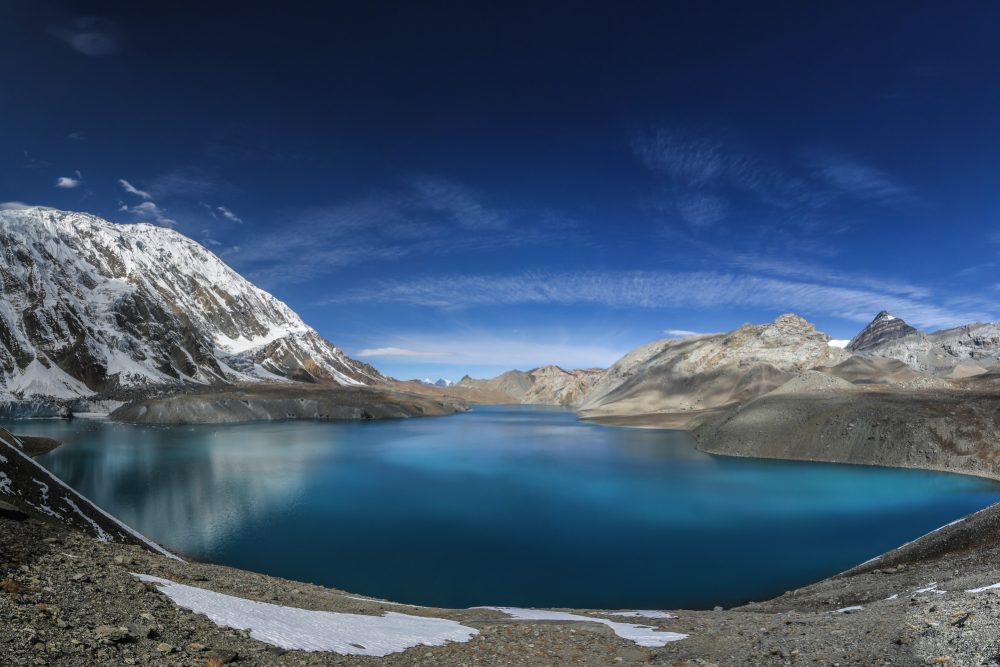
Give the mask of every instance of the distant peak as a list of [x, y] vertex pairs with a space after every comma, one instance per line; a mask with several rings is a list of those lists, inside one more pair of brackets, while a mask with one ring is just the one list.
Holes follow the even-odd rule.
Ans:
[[877, 314], [873, 320], [848, 343], [846, 349], [852, 352], [862, 352], [876, 348], [883, 344], [918, 332], [917, 330], [898, 317], [892, 315], [883, 309]]

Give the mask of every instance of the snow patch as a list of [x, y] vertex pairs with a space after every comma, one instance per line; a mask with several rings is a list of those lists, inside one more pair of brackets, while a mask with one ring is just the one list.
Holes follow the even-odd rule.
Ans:
[[617, 636], [633, 641], [639, 646], [650, 647], [662, 647], [671, 642], [686, 639], [688, 635], [680, 633], [661, 631], [649, 626], [616, 622], [601, 618], [578, 615], [565, 612], [507, 607], [479, 607], [486, 609], [490, 609], [502, 612], [518, 620], [546, 620], [572, 622], [587, 622], [604, 624], [613, 630]]
[[851, 606], [842, 608], [835, 611], [834, 613], [848, 614], [860, 611], [864, 609], [864, 607], [859, 605]]
[[996, 583], [991, 585], [973, 589], [969, 589], [965, 592], [974, 594], [981, 593], [989, 590], [1000, 589], [1000, 583]]
[[449, 642], [467, 642], [480, 632], [451, 620], [390, 612], [377, 616], [310, 610], [254, 601], [181, 584], [153, 576], [133, 573], [139, 579], [153, 584], [180, 607], [203, 614], [219, 626], [250, 631], [251, 638], [288, 650], [323, 651], [347, 655], [384, 656], [418, 646], [441, 646]]
[[844, 349], [850, 343], [850, 339], [832, 339], [828, 341], [828, 345], [835, 348]]
[[661, 611], [651, 610], [635, 610], [631, 611], [607, 612], [608, 615], [627, 617], [645, 618], [668, 619], [676, 618], [675, 615]]
[[4, 472], [0, 471], [0, 493], [7, 495], [13, 495], [12, 487], [12, 483], [10, 479]]
[[914, 591], [914, 594], [934, 593], [940, 595], [944, 595], [947, 591], [942, 591], [937, 588], [937, 582], [932, 582], [925, 587]]

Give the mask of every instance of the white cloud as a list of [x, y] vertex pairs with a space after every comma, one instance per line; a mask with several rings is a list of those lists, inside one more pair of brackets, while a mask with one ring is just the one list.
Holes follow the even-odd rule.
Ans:
[[243, 220], [233, 213], [231, 210], [224, 206], [217, 206], [216, 209], [220, 215], [222, 215], [226, 219], [238, 223], [242, 224]]
[[446, 352], [441, 352], [422, 350], [413, 350], [390, 346], [377, 348], [364, 349], [357, 352], [357, 356], [362, 357], [444, 357], [451, 356]]
[[152, 196], [148, 192], [141, 190], [134, 186], [128, 181], [124, 179], [119, 179], [119, 183], [126, 192], [139, 197], [145, 200], [151, 200]]
[[949, 299], [941, 306], [932, 301], [865, 287], [850, 287], [769, 277], [708, 271], [693, 272], [637, 271], [595, 272], [529, 273], [510, 275], [454, 275], [380, 283], [361, 290], [345, 292], [331, 302], [381, 301], [440, 308], [541, 304], [656, 309], [682, 308], [717, 309], [738, 307], [764, 309], [776, 314], [791, 311], [807, 316], [831, 316], [865, 324], [880, 310], [888, 310], [918, 326], [945, 327], [976, 321], [996, 320], [1000, 312], [1000, 302]]
[[146, 201], [131, 207], [124, 204], [120, 205], [119, 210], [123, 212], [128, 212], [144, 220], [149, 220], [160, 226], [172, 227], [177, 224], [176, 220], [167, 217], [164, 210], [151, 201]]
[[56, 187], [67, 189], [72, 189], [78, 187], [82, 182], [80, 179], [64, 176], [57, 178]]
[[48, 209], [52, 207], [33, 205], [18, 201], [8, 201], [6, 202], [0, 202], [0, 210], [22, 210], [32, 208], [43, 208]]

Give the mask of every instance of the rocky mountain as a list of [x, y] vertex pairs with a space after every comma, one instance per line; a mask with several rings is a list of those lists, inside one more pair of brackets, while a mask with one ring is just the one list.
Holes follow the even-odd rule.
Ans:
[[862, 352], [875, 349], [894, 340], [913, 334], [918, 333], [918, 330], [908, 324], [903, 320], [894, 316], [883, 310], [861, 331], [848, 343], [846, 349], [852, 352]]
[[282, 302], [251, 284], [201, 245], [172, 230], [147, 224], [117, 225], [91, 215], [38, 208], [0, 211], [0, 399], [26, 399], [129, 395], [150, 387], [281, 381], [327, 382], [342, 385], [378, 384], [386, 379], [372, 367], [351, 359], [309, 327]]
[[637, 415], [659, 412], [686, 412], [704, 410], [746, 401], [775, 389], [802, 372], [812, 368], [833, 366], [849, 359], [851, 354], [829, 344], [830, 338], [799, 316], [786, 314], [765, 325], [744, 325], [729, 333], [696, 335], [680, 339], [665, 339], [648, 344], [630, 352], [608, 369], [594, 385], [579, 406], [586, 416], [617, 415]]
[[1000, 365], [1000, 323], [976, 323], [930, 333], [924, 333], [908, 325], [899, 318], [894, 318], [883, 311], [861, 332], [854, 338], [848, 348], [860, 355], [898, 360], [914, 370], [941, 376], [960, 378], [984, 373]]
[[578, 404], [602, 375], [605, 370], [594, 368], [565, 370], [553, 364], [528, 371], [512, 370], [491, 379], [474, 379], [468, 376], [463, 377], [456, 386], [460, 388], [473, 388], [497, 394], [512, 403], [574, 406]]

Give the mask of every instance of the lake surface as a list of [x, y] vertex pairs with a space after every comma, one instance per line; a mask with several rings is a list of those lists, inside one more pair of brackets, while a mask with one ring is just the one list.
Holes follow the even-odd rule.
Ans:
[[1000, 486], [987, 480], [932, 472], [713, 457], [698, 452], [686, 432], [602, 427], [580, 423], [566, 410], [501, 405], [449, 417], [363, 423], [285, 422], [223, 426], [139, 427], [92, 421], [27, 421], [4, 424], [16, 432], [54, 437], [68, 443], [39, 461], [90, 498], [153, 539], [194, 558], [327, 585], [402, 602], [447, 606], [499, 605], [619, 608], [703, 608], [764, 599], [845, 569], [1000, 499]]

